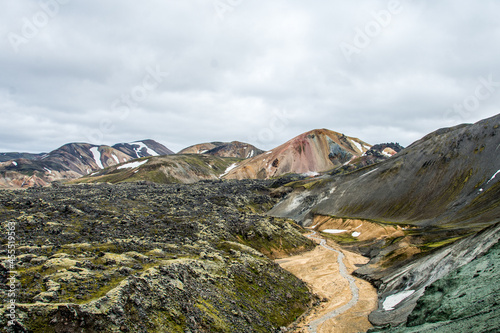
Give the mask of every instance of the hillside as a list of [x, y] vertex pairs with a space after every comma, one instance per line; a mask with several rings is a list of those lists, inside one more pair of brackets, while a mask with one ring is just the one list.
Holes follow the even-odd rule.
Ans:
[[266, 179], [283, 175], [290, 173], [308, 173], [313, 174], [319, 172], [323, 172], [348, 163], [353, 159], [361, 156], [370, 149], [370, 145], [356, 138], [348, 137], [339, 133], [324, 129], [310, 131], [304, 133], [277, 147], [263, 154], [241, 162], [224, 177], [227, 179]]

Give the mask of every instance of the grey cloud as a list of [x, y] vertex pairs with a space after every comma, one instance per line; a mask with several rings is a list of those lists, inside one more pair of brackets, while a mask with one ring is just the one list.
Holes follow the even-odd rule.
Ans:
[[[198, 142], [217, 140], [246, 140], [264, 149], [270, 149], [307, 130], [324, 127], [357, 137], [373, 144], [385, 141], [398, 141], [405, 145], [440, 127], [475, 121], [498, 113], [500, 86], [473, 108], [456, 113], [449, 110], [474, 94], [481, 77], [492, 76], [495, 82], [500, 82], [499, 45], [500, 24], [496, 17], [500, 4], [490, 0], [479, 5], [464, 1], [444, 1], [437, 3], [401, 0], [403, 11], [395, 16], [370, 39], [370, 43], [347, 61], [340, 47], [341, 43], [353, 43], [357, 32], [376, 20], [374, 14], [388, 10], [390, 1], [361, 1], [357, 3], [309, 1], [197, 1], [101, 1], [70, 1], [32, 38], [15, 52], [9, 42], [9, 33], [21, 33], [24, 17], [28, 19], [41, 10], [37, 2], [12, 2], [1, 12], [0, 67], [0, 150], [47, 151], [67, 142], [95, 140], [107, 144], [153, 137], [175, 151]], [[157, 68], [170, 74], [124, 114], [124, 109], [113, 108], [113, 103], [142, 86], [149, 68]], [[214, 5], [221, 2], [228, 5], [221, 18]]]

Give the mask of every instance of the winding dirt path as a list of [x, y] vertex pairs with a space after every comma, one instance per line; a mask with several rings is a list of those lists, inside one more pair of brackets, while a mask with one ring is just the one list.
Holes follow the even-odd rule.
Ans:
[[359, 299], [359, 290], [355, 282], [355, 280], [349, 273], [348, 275], [347, 269], [343, 261], [344, 257], [345, 257], [343, 253], [331, 247], [326, 244], [326, 240], [322, 238], [312, 237], [318, 233], [315, 230], [313, 233], [307, 236], [308, 238], [315, 239], [320, 241], [320, 245], [328, 250], [332, 251], [338, 254], [337, 259], [339, 266], [339, 271], [341, 276], [349, 282], [349, 286], [351, 293], [351, 299], [348, 303], [337, 309], [328, 313], [320, 318], [313, 321], [309, 324], [309, 329], [311, 333], [317, 333], [318, 326], [326, 321], [339, 315], [345, 312], [351, 308], [356, 305]]
[[367, 318], [369, 313], [377, 308], [377, 292], [367, 281], [355, 278], [350, 275], [358, 266], [366, 263], [368, 259], [354, 253], [333, 248], [327, 244], [325, 239], [316, 236], [316, 231], [307, 236], [319, 242], [320, 246], [312, 251], [296, 256], [277, 261], [281, 266], [308, 283], [314, 292], [327, 301], [323, 303], [298, 324], [297, 333], [327, 333], [340, 332], [344, 333], [365, 331], [372, 327]]

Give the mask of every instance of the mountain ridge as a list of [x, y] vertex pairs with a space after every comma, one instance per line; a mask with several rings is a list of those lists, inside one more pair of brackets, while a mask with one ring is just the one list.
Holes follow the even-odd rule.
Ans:
[[0, 188], [19, 188], [35, 186], [47, 186], [53, 181], [75, 179], [106, 167], [126, 162], [139, 157], [168, 154], [174, 154], [171, 150], [153, 140], [145, 140], [129, 143], [121, 143], [113, 146], [101, 145], [96, 145], [88, 143], [68, 143], [36, 159], [22, 159], [11, 160], [0, 163]]
[[238, 141], [224, 142], [215, 141], [213, 142], [203, 143], [190, 146], [181, 150], [176, 154], [204, 154], [216, 156], [221, 157], [228, 157], [239, 158], [243, 159], [250, 158], [263, 153], [264, 151], [258, 148], [251, 144]]

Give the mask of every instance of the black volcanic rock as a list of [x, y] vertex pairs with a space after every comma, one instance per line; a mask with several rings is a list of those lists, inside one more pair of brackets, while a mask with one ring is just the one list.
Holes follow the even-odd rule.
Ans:
[[[0, 190], [0, 219], [4, 231], [9, 221], [16, 221], [16, 267], [22, 288], [18, 289], [16, 311], [21, 330], [39, 332], [111, 332], [184, 331], [199, 332], [273, 332], [295, 320], [308, 306], [311, 296], [305, 284], [267, 258], [263, 253], [271, 257], [312, 248], [314, 243], [301, 235], [302, 229], [290, 221], [267, 217], [262, 213], [277, 202], [270, 195], [269, 182], [247, 181], [204, 181], [189, 185], [163, 185], [144, 182], [115, 185], [105, 184], [88, 184], [28, 189], [24, 191]], [[2, 277], [9, 264], [6, 246], [0, 253], [0, 295], [7, 300], [8, 287]], [[0, 307], [0, 326], [6, 327], [5, 304]], [[7, 241], [7, 234], [2, 234], [2, 244]]]

